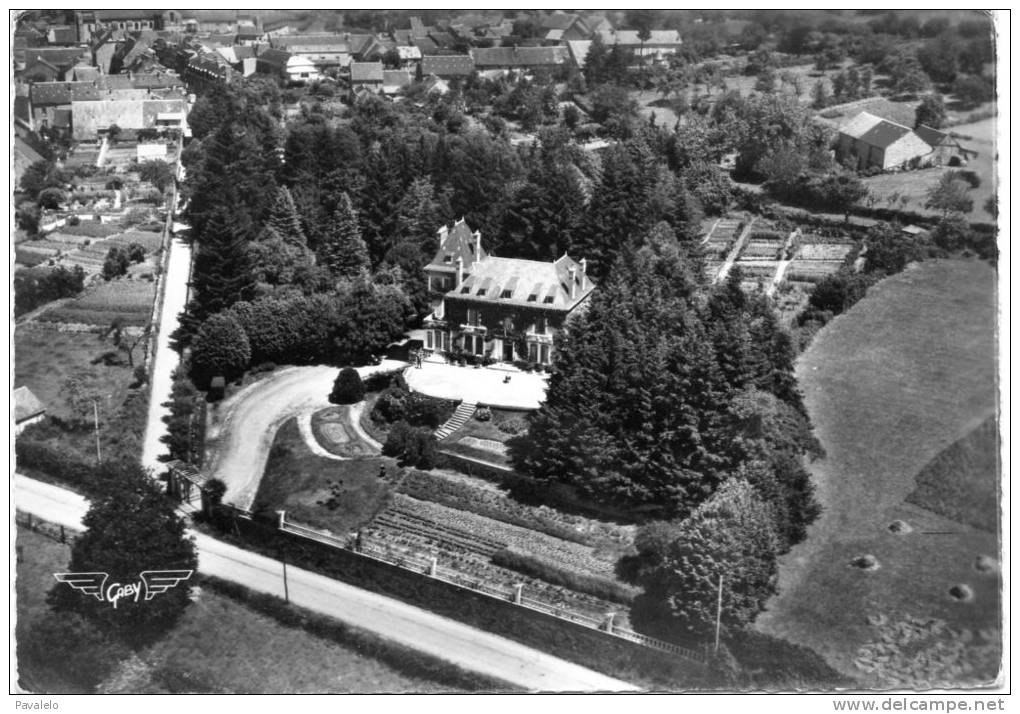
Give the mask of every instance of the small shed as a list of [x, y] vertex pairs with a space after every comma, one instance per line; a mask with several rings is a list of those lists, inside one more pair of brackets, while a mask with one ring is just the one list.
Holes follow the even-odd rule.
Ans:
[[221, 375], [213, 377], [210, 383], [209, 394], [210, 398], [214, 400], [219, 400], [223, 398], [225, 392], [226, 384], [225, 378]]
[[46, 408], [34, 393], [25, 385], [14, 390], [15, 433], [19, 434], [30, 425], [40, 422], [45, 416]]

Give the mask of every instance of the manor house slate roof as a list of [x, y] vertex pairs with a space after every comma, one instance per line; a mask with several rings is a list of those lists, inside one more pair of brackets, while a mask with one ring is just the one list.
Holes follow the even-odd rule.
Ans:
[[[446, 294], [450, 297], [495, 303], [534, 307], [546, 309], [570, 310], [584, 300], [596, 288], [590, 277], [582, 276], [581, 265], [565, 254], [556, 261], [547, 262], [488, 256], [474, 263], [470, 270], [470, 276]], [[570, 269], [574, 269], [574, 297], [570, 295]]]
[[483, 247], [479, 250], [479, 256], [475, 256], [476, 238], [462, 217], [452, 228], [442, 227], [437, 231], [440, 237], [440, 247], [427, 268], [431, 270], [439, 270], [445, 272], [456, 272], [458, 257], [462, 262], [464, 270], [468, 272], [477, 258], [483, 258], [487, 255]]

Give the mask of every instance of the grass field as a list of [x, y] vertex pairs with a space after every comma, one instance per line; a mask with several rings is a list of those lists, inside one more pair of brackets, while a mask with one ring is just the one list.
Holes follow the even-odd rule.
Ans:
[[[302, 438], [295, 419], [289, 419], [280, 429], [276, 436], [255, 501], [256, 507], [287, 510], [288, 519], [307, 526], [326, 529], [340, 535], [359, 528], [387, 506], [390, 486], [379, 478], [380, 467], [384, 465], [391, 474], [397, 469], [391, 460], [382, 458], [351, 459], [342, 461], [324, 458], [312, 453]], [[333, 483], [340, 484], [335, 494], [330, 490]]]
[[142, 279], [126, 279], [122, 278], [111, 281], [103, 281], [80, 297], [45, 312], [38, 318], [42, 321], [94, 325], [107, 328], [116, 317], [121, 317], [127, 325], [144, 326], [149, 320], [156, 291], [156, 282]]
[[[896, 623], [910, 616], [941, 619], [963, 642], [976, 631], [994, 631], [998, 623], [997, 576], [974, 569], [978, 556], [998, 556], [995, 536], [903, 502], [915, 490], [915, 477], [938, 453], [987, 419], [995, 410], [995, 273], [985, 262], [956, 260], [926, 262], [880, 283], [856, 306], [823, 329], [797, 363], [797, 372], [810, 416], [828, 457], [810, 466], [824, 511], [804, 542], [781, 560], [779, 593], [756, 623], [760, 630], [813, 648], [839, 670], [875, 687], [886, 682], [878, 672], [867, 672], [854, 664], [860, 649], [882, 636], [868, 618], [885, 618]], [[931, 664], [931, 671], [912, 674], [919, 683], [934, 671], [951, 672], [956, 683], [995, 675], [990, 670], [967, 674], [964, 667]], [[872, 572], [850, 567], [851, 560], [866, 553], [876, 557], [880, 567]], [[963, 583], [974, 591], [973, 601], [957, 602], [948, 595], [950, 587]], [[985, 657], [968, 650], [963, 664]], [[896, 533], [888, 527], [901, 520], [908, 528]], [[895, 642], [903, 658], [910, 654], [905, 642]]]
[[[64, 384], [69, 377], [81, 374], [87, 390], [103, 395], [99, 405], [102, 419], [104, 412], [109, 413], [123, 402], [132, 380], [132, 369], [125, 364], [109, 366], [100, 362], [92, 365], [93, 361], [114, 348], [110, 342], [101, 340], [97, 332], [66, 332], [40, 327], [21, 326], [14, 331], [14, 386], [28, 386], [46, 406], [49, 413], [61, 414], [66, 407]], [[136, 348], [136, 357], [141, 355]]]
[[[109, 693], [166, 693], [168, 681], [206, 691], [241, 693], [449, 692], [451, 688], [405, 675], [387, 665], [341, 645], [280, 623], [231, 599], [204, 589], [174, 628], [162, 640], [140, 652], [137, 659], [113, 674], [100, 689]], [[18, 528], [17, 541], [24, 557], [17, 565], [17, 636], [24, 637], [32, 623], [48, 614], [45, 595], [55, 583], [53, 573], [66, 569], [70, 548], [29, 530]], [[72, 692], [76, 689], [62, 682], [58, 666], [51, 672], [19, 671], [23, 684], [36, 691], [49, 693]]]
[[997, 433], [998, 425], [994, 418], [989, 418], [980, 426], [947, 448], [926, 465], [917, 477], [917, 489], [908, 497], [908, 501], [932, 512], [991, 533], [998, 532], [998, 483], [1000, 446]]

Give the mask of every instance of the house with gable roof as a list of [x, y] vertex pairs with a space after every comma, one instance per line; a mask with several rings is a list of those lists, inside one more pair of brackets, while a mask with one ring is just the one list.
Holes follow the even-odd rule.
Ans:
[[914, 168], [938, 162], [939, 156], [934, 147], [921, 137], [921, 132], [934, 139], [934, 134], [942, 134], [934, 130], [915, 130], [902, 124], [862, 111], [839, 129], [836, 150], [836, 160], [842, 163], [852, 162], [860, 170], [871, 168], [886, 170], [900, 168]]
[[569, 319], [585, 307], [596, 286], [587, 273], [585, 260], [576, 261], [567, 255], [551, 262], [496, 257], [483, 250], [480, 231], [472, 231], [462, 217], [452, 228], [444, 226], [438, 230], [439, 248], [432, 260], [424, 269], [430, 292], [442, 294], [424, 323], [426, 348], [445, 353], [461, 351], [506, 362], [521, 359], [548, 365], [552, 362], [554, 336], [566, 328]]

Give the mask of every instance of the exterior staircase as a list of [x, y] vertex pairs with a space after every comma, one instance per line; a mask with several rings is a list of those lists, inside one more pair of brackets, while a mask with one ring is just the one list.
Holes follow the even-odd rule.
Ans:
[[441, 441], [463, 426], [472, 416], [475, 412], [477, 407], [476, 403], [463, 401], [459, 404], [453, 415], [435, 431], [435, 436], [437, 440]]

